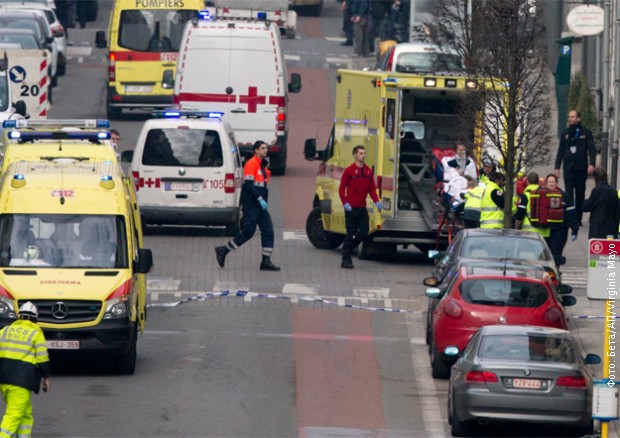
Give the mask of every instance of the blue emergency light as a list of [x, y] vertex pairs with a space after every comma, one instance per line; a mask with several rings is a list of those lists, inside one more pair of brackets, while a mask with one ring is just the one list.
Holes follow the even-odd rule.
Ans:
[[182, 117], [191, 118], [222, 118], [225, 114], [222, 112], [205, 111], [185, 110], [157, 110], [152, 112], [154, 117], [163, 118], [178, 118]]
[[25, 175], [23, 174], [15, 174], [13, 178], [17, 180], [23, 180], [25, 179]]
[[103, 175], [102, 177], [102, 181], [110, 181], [114, 178], [110, 175]]
[[267, 19], [267, 13], [265, 12], [258, 12], [257, 15], [257, 19], [262, 21], [266, 21]]
[[23, 141], [36, 140], [108, 140], [112, 137], [109, 132], [104, 132], [100, 131], [96, 132], [74, 131], [23, 131], [13, 130], [8, 133], [10, 139]]
[[208, 21], [212, 21], [213, 19], [213, 18], [210, 11], [208, 10], [202, 10], [198, 12], [198, 16], [200, 20]]
[[109, 120], [103, 119], [55, 119], [37, 120], [15, 119], [3, 121], [3, 128], [22, 128], [45, 127], [65, 127], [88, 128], [96, 128], [109, 129], [110, 125]]

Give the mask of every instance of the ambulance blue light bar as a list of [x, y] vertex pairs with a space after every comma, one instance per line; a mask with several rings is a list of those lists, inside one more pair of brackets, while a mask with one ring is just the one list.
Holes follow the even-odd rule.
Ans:
[[32, 140], [109, 140], [111, 136], [109, 132], [96, 132], [74, 131], [27, 131], [11, 130], [8, 134], [9, 139], [25, 141]]
[[258, 12], [257, 15], [257, 19], [261, 21], [266, 21], [267, 19], [267, 13], [265, 12]]
[[212, 16], [210, 11], [208, 10], [202, 10], [198, 12], [198, 16], [200, 20], [208, 21], [212, 21], [213, 20], [213, 16]]
[[216, 112], [188, 110], [157, 110], [152, 113], [155, 117], [162, 118], [177, 118], [181, 117], [194, 118], [222, 118], [225, 114], [222, 112]]
[[104, 119], [55, 119], [35, 120], [17, 119], [15, 120], [7, 120], [3, 121], [3, 128], [22, 128], [45, 127], [60, 127], [93, 128], [108, 129], [110, 128], [110, 124], [108, 120]]

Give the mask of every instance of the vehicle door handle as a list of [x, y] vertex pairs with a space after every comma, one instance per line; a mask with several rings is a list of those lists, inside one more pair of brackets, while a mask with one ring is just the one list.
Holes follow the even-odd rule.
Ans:
[[247, 111], [243, 109], [239, 108], [237, 109], [232, 110], [229, 112], [234, 113], [246, 113]]

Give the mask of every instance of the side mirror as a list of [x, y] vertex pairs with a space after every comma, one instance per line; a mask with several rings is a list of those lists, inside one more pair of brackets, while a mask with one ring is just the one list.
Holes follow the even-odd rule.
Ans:
[[554, 258], [557, 266], [561, 266], [566, 264], [566, 258], [563, 256], [555, 256]]
[[442, 291], [438, 288], [436, 287], [432, 287], [427, 289], [426, 288], [425, 294], [428, 298], [432, 298], [436, 299], [440, 298], [441, 292]]
[[439, 280], [435, 277], [427, 277], [423, 279], [423, 284], [427, 286], [434, 287], [438, 285], [439, 284]]
[[297, 73], [292, 73], [291, 76], [291, 81], [288, 85], [288, 92], [293, 93], [298, 93], [301, 91], [302, 85], [301, 80], [301, 76]]
[[145, 274], [149, 272], [153, 266], [153, 262], [152, 253], [150, 249], [140, 248], [138, 251], [138, 259], [135, 268], [136, 273]]
[[135, 150], [129, 150], [121, 152], [121, 162], [131, 163], [133, 159], [134, 151]]
[[571, 295], [563, 295], [562, 297], [561, 295], [561, 300], [564, 307], [567, 307], [575, 305], [577, 301], [575, 297]]
[[53, 33], [53, 37], [56, 38], [61, 38], [65, 35], [64, 34], [61, 30], [55, 30]]
[[437, 260], [441, 258], [442, 254], [442, 252], [437, 250], [428, 250], [427, 257], [432, 260]]
[[313, 161], [317, 158], [316, 155], [316, 139], [312, 138], [313, 139], [308, 139], [305, 141], [304, 148], [304, 153], [305, 159], [309, 161]]
[[561, 284], [557, 286], [557, 290], [558, 294], [562, 295], [571, 294], [573, 290], [571, 286], [565, 284]]
[[595, 365], [600, 363], [601, 361], [601, 357], [595, 354], [590, 353], [586, 355], [584, 359], [584, 363], [590, 365]]
[[168, 69], [164, 71], [162, 79], [162, 88], [165, 89], [172, 89], [174, 85], [174, 74], [173, 70]]
[[107, 44], [106, 38], [105, 35], [105, 31], [101, 30], [96, 32], [95, 39], [95, 46], [98, 48], [106, 48]]

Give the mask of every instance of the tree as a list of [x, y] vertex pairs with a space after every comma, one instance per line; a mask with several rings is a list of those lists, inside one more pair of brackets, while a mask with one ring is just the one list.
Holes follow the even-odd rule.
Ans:
[[551, 108], [548, 95], [548, 73], [543, 62], [544, 48], [540, 46], [544, 35], [544, 28], [536, 18], [540, 13], [540, 3], [533, 0], [469, 0], [469, 9], [467, 0], [437, 0], [434, 21], [430, 24], [434, 40], [441, 45], [449, 45], [463, 55], [468, 73], [476, 82], [478, 92], [477, 97], [465, 111], [480, 111], [482, 115], [478, 128], [484, 139], [484, 150], [504, 169], [507, 183], [505, 193], [505, 227], [511, 227], [514, 186], [518, 170], [527, 172], [548, 161], [550, 154], [550, 132]]

